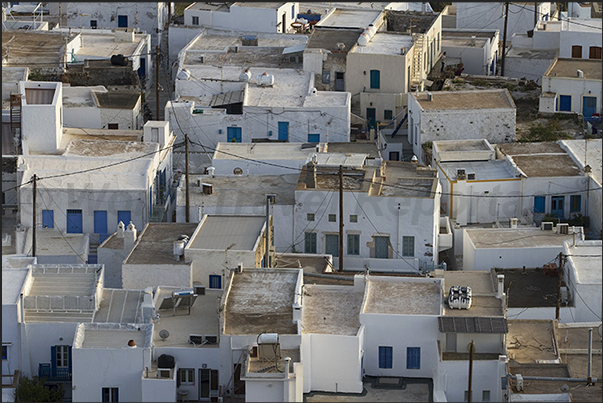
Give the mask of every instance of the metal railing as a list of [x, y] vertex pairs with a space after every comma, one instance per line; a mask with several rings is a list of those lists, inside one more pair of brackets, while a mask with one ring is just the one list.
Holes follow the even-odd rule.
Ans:
[[44, 380], [53, 382], [59, 381], [71, 382], [72, 378], [71, 368], [52, 368], [49, 363], [40, 363], [39, 366], [38, 377]]

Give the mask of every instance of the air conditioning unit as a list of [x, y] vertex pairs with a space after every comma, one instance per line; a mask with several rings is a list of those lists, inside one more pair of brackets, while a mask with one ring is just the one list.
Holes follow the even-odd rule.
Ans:
[[194, 334], [190, 334], [189, 337], [189, 344], [200, 345], [203, 343], [203, 335]]
[[470, 180], [475, 180], [476, 174], [473, 172], [469, 172], [471, 173], [467, 173], [467, 179]]
[[553, 222], [542, 222], [541, 225], [541, 230], [548, 231], [552, 231], [553, 229]]
[[569, 224], [567, 223], [558, 223], [556, 227], [557, 229], [557, 233], [560, 234], [568, 235], [569, 233]]
[[466, 173], [465, 169], [457, 169], [457, 179], [460, 180], [464, 180], [466, 177]]
[[204, 338], [205, 343], [203, 344], [210, 345], [216, 345], [218, 342], [218, 336], [214, 335], [206, 335]]
[[509, 220], [509, 224], [510, 228], [517, 228], [518, 224], [518, 218], [510, 218]]
[[560, 289], [561, 299], [561, 303], [565, 306], [567, 306], [569, 301], [569, 292], [567, 286], [562, 286]]

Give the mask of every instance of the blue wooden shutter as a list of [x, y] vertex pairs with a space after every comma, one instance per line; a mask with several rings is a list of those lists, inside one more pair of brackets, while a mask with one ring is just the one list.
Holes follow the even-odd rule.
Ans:
[[545, 211], [545, 196], [535, 196], [534, 199], [534, 213], [544, 213]]
[[54, 228], [54, 214], [53, 210], [42, 210], [42, 220], [43, 228]]
[[407, 369], [420, 369], [420, 348], [418, 347], [408, 347], [407, 350]]
[[51, 361], [50, 361], [53, 374], [55, 372], [56, 372], [57, 363], [56, 360], [57, 351], [56, 350], [56, 346], [51, 346]]
[[375, 89], [380, 89], [380, 71], [378, 70], [371, 70], [370, 73], [370, 88]]

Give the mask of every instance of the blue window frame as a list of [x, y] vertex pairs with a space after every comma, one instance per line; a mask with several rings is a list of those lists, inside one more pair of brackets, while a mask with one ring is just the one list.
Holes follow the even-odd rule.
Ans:
[[420, 347], [408, 347], [407, 350], [407, 369], [420, 369]]
[[385, 369], [389, 369], [393, 368], [393, 347], [389, 346], [379, 346], [379, 368]]
[[68, 209], [66, 217], [67, 221], [66, 230], [67, 233], [83, 233], [83, 221], [82, 210], [74, 210]]
[[278, 122], [278, 140], [281, 140], [288, 141], [289, 122]]
[[556, 217], [561, 218], [564, 216], [564, 201], [565, 197], [563, 196], [552, 196], [551, 199], [551, 214]]
[[221, 281], [222, 279], [220, 275], [209, 275], [209, 288], [214, 289], [221, 289]]
[[234, 142], [241, 143], [242, 141], [242, 128], [238, 127], [228, 127], [227, 130], [227, 141], [230, 142]]
[[320, 141], [320, 134], [318, 133], [314, 133], [316, 134], [308, 134], [308, 142], [311, 143], [319, 143]]
[[545, 213], [545, 196], [534, 196], [534, 213]]
[[54, 228], [54, 211], [52, 210], [42, 210], [42, 220], [43, 228]]
[[581, 211], [581, 195], [571, 195], [570, 198], [570, 213], [576, 213]]
[[129, 225], [129, 224], [131, 220], [131, 211], [118, 211], [117, 218], [117, 223], [121, 222], [120, 221], [124, 223], [125, 226]]
[[559, 96], [558, 107], [558, 111], [571, 111], [571, 95], [561, 95]]
[[118, 27], [128, 27], [128, 16], [126, 15], [119, 15], [118, 18]]
[[370, 88], [373, 89], [380, 89], [380, 71], [378, 70], [370, 70]]

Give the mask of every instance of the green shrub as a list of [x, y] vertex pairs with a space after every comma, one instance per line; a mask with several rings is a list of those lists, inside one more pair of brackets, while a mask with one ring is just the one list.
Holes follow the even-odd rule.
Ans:
[[51, 389], [45, 386], [42, 380], [35, 376], [31, 379], [25, 376], [21, 376], [14, 392], [15, 402], [54, 402], [63, 400], [64, 390], [60, 389]]

